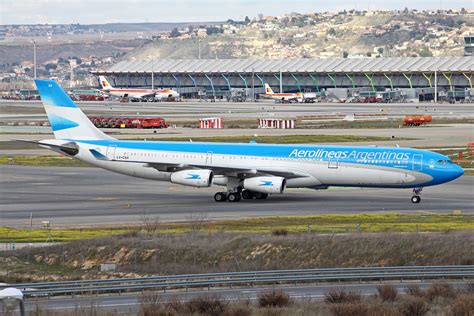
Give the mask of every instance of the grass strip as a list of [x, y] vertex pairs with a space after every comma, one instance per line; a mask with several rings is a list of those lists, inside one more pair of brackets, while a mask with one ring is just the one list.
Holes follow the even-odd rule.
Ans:
[[6, 156], [0, 156], [0, 165], [10, 165], [33, 166], [53, 166], [76, 167], [89, 167], [91, 166], [78, 160], [69, 157], [61, 156], [14, 156], [10, 157]]
[[[357, 214], [334, 214], [307, 216], [265, 217], [218, 221], [207, 221], [200, 218], [197, 222], [181, 223], [160, 223], [157, 231], [161, 234], [180, 234], [195, 231], [246, 233], [258, 233], [267, 234], [279, 230], [284, 230], [290, 233], [340, 233], [363, 232], [369, 233], [388, 232], [445, 232], [459, 230], [474, 230], [474, 215], [464, 214], [454, 210], [452, 213], [436, 214], [427, 213], [419, 214], [387, 213], [367, 214], [363, 213]], [[87, 239], [142, 231], [146, 228], [139, 225], [126, 227], [116, 227], [58, 229], [51, 229], [51, 239], [55, 241], [67, 241]], [[17, 229], [5, 227], [0, 227], [0, 242], [46, 242], [49, 232], [43, 229]]]

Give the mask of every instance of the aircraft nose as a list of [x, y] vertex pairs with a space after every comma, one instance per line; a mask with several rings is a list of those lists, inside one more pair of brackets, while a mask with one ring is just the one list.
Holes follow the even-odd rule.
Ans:
[[452, 166], [451, 175], [451, 180], [453, 180], [463, 175], [464, 173], [464, 172], [463, 168], [458, 165], [453, 164]]

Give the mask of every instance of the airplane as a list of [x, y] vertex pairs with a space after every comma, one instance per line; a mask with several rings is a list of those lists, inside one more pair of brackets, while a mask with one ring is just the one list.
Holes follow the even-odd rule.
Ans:
[[179, 93], [174, 90], [170, 89], [139, 89], [117, 88], [113, 87], [107, 80], [104, 76], [99, 76], [99, 81], [102, 91], [114, 96], [121, 97], [126, 97], [136, 99], [145, 99], [143, 98], [160, 100], [168, 98], [179, 98]]
[[300, 102], [300, 103], [304, 101], [304, 95], [301, 93], [275, 93], [269, 85], [270, 84], [266, 83], [264, 84], [265, 88], [265, 94], [262, 94], [262, 97], [267, 98], [274, 99], [275, 101], [286, 102], [284, 101], [291, 102]]
[[104, 169], [131, 176], [147, 179], [164, 181], [198, 188], [216, 185], [226, 187], [225, 191], [215, 193], [214, 198], [216, 202], [228, 201], [235, 202], [245, 199], [266, 199], [269, 194], [283, 194], [287, 188], [301, 188], [324, 189], [332, 186], [349, 187], [400, 188], [413, 188], [413, 193], [411, 199], [411, 203], [419, 203], [422, 188], [449, 182], [461, 176], [465, 171], [444, 155], [426, 150], [394, 147], [316, 145], [294, 145], [243, 143], [182, 142], [118, 140], [98, 130], [54, 80], [36, 80], [35, 82], [51, 125], [55, 139], [49, 139], [33, 142], [41, 146]]

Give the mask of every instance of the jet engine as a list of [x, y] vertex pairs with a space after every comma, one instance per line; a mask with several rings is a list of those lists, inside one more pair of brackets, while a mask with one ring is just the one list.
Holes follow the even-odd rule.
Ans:
[[213, 175], [212, 170], [196, 170], [190, 169], [192, 170], [185, 170], [174, 172], [171, 175], [170, 181], [173, 183], [190, 186], [197, 187], [208, 187], [212, 185]]
[[267, 193], [271, 194], [274, 193], [282, 194], [286, 186], [286, 182], [285, 178], [281, 177], [270, 177], [263, 176], [259, 177], [255, 177], [246, 179], [243, 182], [243, 188], [256, 192]]

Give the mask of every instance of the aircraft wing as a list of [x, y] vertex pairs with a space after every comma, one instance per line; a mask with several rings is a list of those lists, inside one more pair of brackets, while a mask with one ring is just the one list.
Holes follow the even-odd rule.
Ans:
[[268, 168], [258, 168], [254, 169], [214, 166], [194, 164], [163, 164], [149, 163], [150, 167], [154, 167], [158, 170], [163, 171], [193, 169], [210, 169], [217, 175], [232, 176], [240, 178], [244, 178], [253, 177], [259, 175], [270, 175], [283, 177], [287, 179], [306, 177], [311, 176], [303, 172], [297, 170], [293, 170], [274, 168], [266, 167]]
[[217, 175], [231, 176], [241, 178], [245, 178], [254, 177], [258, 175], [266, 175], [279, 176], [288, 179], [309, 177], [310, 175], [295, 169], [268, 167], [261, 167], [253, 169], [218, 166], [211, 166], [204, 164], [191, 164], [169, 163], [146, 162], [140, 161], [134, 161], [126, 160], [128, 161], [114, 160], [110, 159], [103, 155], [98, 153], [93, 148], [89, 151], [94, 155], [96, 159], [103, 160], [108, 160], [120, 162], [126, 162], [145, 163], [149, 167], [154, 168], [160, 171], [169, 172], [191, 169], [210, 169]]
[[129, 93], [128, 96], [129, 97], [140, 99], [140, 98], [149, 97], [154, 97], [155, 95], [154, 91], [149, 93]]

